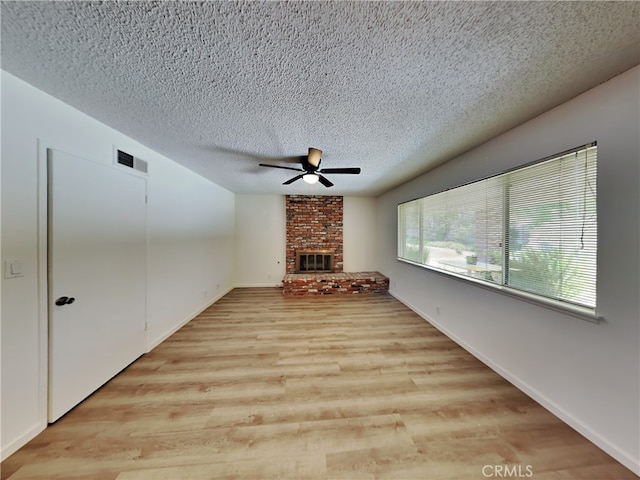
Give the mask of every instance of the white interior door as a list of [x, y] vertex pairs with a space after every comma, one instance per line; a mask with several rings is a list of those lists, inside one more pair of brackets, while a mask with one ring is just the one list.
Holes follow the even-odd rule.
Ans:
[[49, 203], [48, 218], [49, 322], [49, 421], [53, 422], [93, 392], [143, 353], [145, 348], [146, 294], [146, 180], [112, 166], [99, 164], [58, 151], [48, 149]]

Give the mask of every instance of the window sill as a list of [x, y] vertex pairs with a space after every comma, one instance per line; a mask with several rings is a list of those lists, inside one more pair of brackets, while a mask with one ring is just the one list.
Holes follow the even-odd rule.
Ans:
[[594, 323], [599, 323], [604, 320], [603, 316], [599, 315], [595, 309], [545, 297], [506, 286], [489, 282], [433, 267], [397, 257], [398, 261], [434, 272], [438, 274], [442, 275], [473, 284], [485, 289], [500, 293], [529, 303], [547, 308], [585, 320]]

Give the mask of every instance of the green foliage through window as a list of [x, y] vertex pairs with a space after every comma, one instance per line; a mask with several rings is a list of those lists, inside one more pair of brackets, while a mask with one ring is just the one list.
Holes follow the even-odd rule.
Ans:
[[596, 275], [597, 241], [596, 188], [597, 147], [593, 144], [509, 172], [398, 205], [398, 258], [444, 272], [514, 289], [591, 308], [596, 307]]

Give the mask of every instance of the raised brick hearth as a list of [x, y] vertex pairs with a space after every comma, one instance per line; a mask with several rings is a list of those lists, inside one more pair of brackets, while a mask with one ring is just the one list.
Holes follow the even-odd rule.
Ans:
[[389, 288], [389, 278], [377, 272], [358, 272], [354, 273], [341, 272], [337, 273], [317, 273], [295, 274], [286, 274], [283, 279], [283, 295], [312, 295], [345, 294], [382, 293], [388, 292]]

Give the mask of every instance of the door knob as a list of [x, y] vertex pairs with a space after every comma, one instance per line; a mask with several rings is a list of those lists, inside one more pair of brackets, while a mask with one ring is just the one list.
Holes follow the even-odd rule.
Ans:
[[75, 298], [71, 297], [61, 296], [55, 300], [55, 304], [59, 306], [63, 306], [75, 302]]

